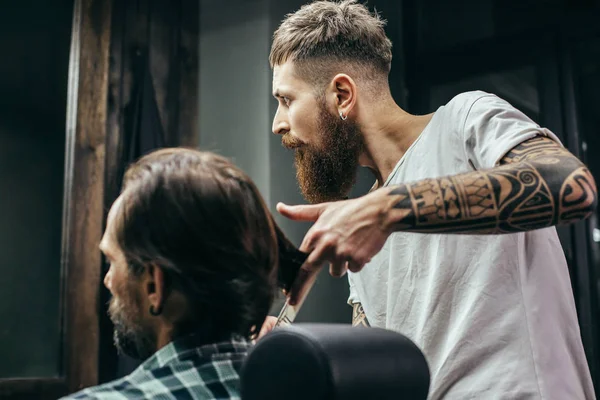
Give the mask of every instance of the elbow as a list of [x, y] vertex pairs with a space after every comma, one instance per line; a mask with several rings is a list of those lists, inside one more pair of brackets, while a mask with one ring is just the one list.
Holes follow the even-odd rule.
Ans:
[[588, 210], [589, 214], [595, 212], [598, 205], [598, 195], [597, 186], [594, 178], [589, 169], [585, 168], [584, 174], [588, 187], [585, 204], [585, 206]]
[[588, 168], [584, 167], [575, 172], [579, 176], [575, 176], [573, 181], [570, 195], [565, 195], [565, 199], [564, 205], [567, 211], [570, 207], [573, 211], [580, 210], [572, 214], [581, 216], [577, 219], [585, 219], [592, 215], [596, 211], [598, 204], [598, 193], [595, 180]]
[[567, 224], [586, 219], [594, 213], [598, 204], [598, 194], [595, 180], [591, 173], [585, 166], [581, 167], [570, 173], [567, 179], [560, 184], [557, 188], [561, 187], [558, 194], [558, 203], [559, 207], [557, 224]]
[[598, 193], [594, 192], [594, 196], [586, 200], [582, 205], [582, 218], [580, 219], [586, 219], [593, 215], [596, 211], [598, 205], [597, 194]]
[[598, 193], [596, 183], [593, 176], [588, 172], [589, 173], [590, 185], [590, 194], [587, 206], [589, 210], [590, 214], [596, 211], [596, 210], [598, 206]]

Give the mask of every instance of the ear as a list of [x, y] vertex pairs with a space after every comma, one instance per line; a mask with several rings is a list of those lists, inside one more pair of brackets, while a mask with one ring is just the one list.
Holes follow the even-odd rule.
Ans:
[[345, 74], [337, 74], [332, 81], [332, 86], [337, 113], [342, 113], [346, 118], [353, 111], [357, 98], [357, 87], [355, 81], [349, 76]]
[[162, 309], [165, 298], [165, 275], [163, 269], [154, 264], [149, 264], [147, 271], [147, 278], [144, 283], [149, 304], [156, 310]]

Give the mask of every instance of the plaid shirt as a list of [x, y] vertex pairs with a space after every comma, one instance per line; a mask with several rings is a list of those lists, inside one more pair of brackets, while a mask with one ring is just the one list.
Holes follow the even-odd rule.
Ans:
[[182, 399], [216, 400], [221, 399], [240, 399], [239, 383], [239, 371], [250, 345], [246, 340], [235, 340], [209, 345], [198, 346], [192, 335], [170, 343], [158, 351], [129, 375], [122, 378], [99, 386], [88, 388], [64, 398], [69, 400], [82, 399], [108, 399], [112, 400], [135, 399], [177, 400]]

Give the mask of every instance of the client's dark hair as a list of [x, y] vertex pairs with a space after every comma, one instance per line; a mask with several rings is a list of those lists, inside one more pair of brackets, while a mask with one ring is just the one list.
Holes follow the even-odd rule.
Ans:
[[156, 151], [143, 157], [129, 168], [125, 174], [122, 193], [123, 199], [116, 222], [117, 241], [124, 252], [132, 272], [138, 274], [150, 263], [163, 269], [169, 289], [180, 292], [186, 299], [187, 317], [176, 326], [176, 335], [193, 332], [204, 335], [207, 341], [223, 340], [233, 335], [251, 337], [262, 324], [273, 302], [277, 277], [278, 253], [277, 235], [273, 220], [257, 188], [249, 177], [226, 159], [213, 153], [181, 148], [170, 148]]

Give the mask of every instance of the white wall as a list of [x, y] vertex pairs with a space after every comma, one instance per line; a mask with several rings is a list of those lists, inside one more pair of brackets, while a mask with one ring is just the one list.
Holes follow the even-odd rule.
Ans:
[[[243, 1], [225, 1], [201, 0], [200, 30], [200, 80], [199, 111], [200, 143], [201, 149], [214, 151], [230, 158], [253, 179], [268, 202], [270, 197], [268, 140], [271, 123], [269, 114], [270, 84], [271, 79], [268, 64], [269, 44], [267, 38], [269, 33], [267, 0]], [[229, 10], [224, 11], [224, 2]]]

